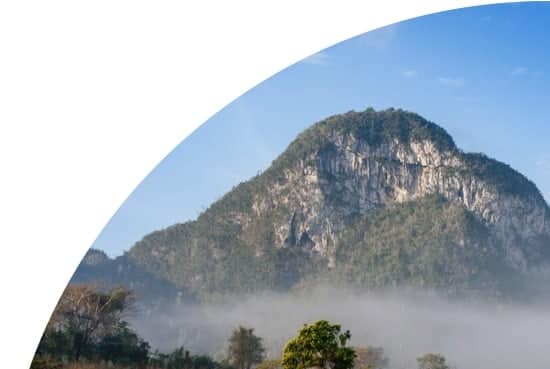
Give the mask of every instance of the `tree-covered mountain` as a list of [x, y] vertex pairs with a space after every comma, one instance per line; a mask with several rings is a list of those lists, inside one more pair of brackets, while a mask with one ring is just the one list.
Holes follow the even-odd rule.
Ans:
[[204, 299], [220, 294], [269, 290], [285, 290], [322, 282], [366, 288], [406, 285], [434, 288], [454, 294], [474, 290], [498, 294], [509, 293], [511, 282], [534, 270], [544, 268], [550, 260], [550, 209], [539, 191], [533, 183], [507, 165], [483, 155], [462, 152], [444, 129], [414, 113], [392, 109], [377, 112], [370, 108], [364, 111], [335, 115], [315, 124], [300, 134], [266, 171], [238, 185], [212, 205], [195, 220], [151, 233], [135, 244], [123, 258], [154, 276]]
[[145, 269], [128, 258], [127, 253], [112, 260], [102, 251], [94, 249], [89, 249], [77, 269], [70, 282], [74, 284], [91, 283], [102, 289], [106, 290], [120, 286], [123, 286], [131, 290], [138, 302], [144, 303], [139, 305], [141, 309], [145, 304], [147, 309], [156, 309], [160, 308], [165, 304], [172, 304], [181, 301], [193, 301], [193, 294], [188, 291], [184, 288], [178, 288], [169, 281], [145, 270]]

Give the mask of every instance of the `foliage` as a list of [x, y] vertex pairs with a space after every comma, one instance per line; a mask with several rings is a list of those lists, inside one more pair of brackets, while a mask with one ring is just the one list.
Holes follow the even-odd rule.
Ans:
[[400, 143], [405, 144], [430, 140], [441, 150], [456, 150], [456, 146], [450, 135], [440, 127], [416, 114], [399, 109], [389, 109], [377, 112], [371, 107], [362, 112], [351, 111], [344, 114], [335, 115], [327, 118], [315, 124], [300, 134], [289, 146], [286, 151], [275, 160], [272, 165], [265, 173], [267, 177], [276, 178], [284, 169], [293, 167], [300, 160], [308, 160], [311, 154], [324, 149], [331, 145], [329, 138], [337, 135], [344, 136], [350, 135], [356, 138], [364, 140], [371, 146], [376, 147], [397, 139]]
[[108, 368], [189, 369], [234, 369], [225, 363], [218, 363], [208, 356], [202, 355], [192, 355], [181, 347], [168, 354], [150, 351], [150, 345], [136, 334], [122, 318], [127, 310], [132, 306], [131, 291], [120, 288], [103, 291], [91, 285], [74, 285], [70, 284], [65, 290], [57, 305], [39, 344], [31, 368], [36, 369], [99, 369]]
[[[359, 348], [348, 347], [347, 343], [351, 338], [350, 330], [342, 331], [340, 325], [321, 320], [302, 327], [295, 338], [290, 339], [284, 347], [281, 360], [265, 360], [265, 351], [262, 339], [254, 334], [254, 329], [240, 326], [234, 330], [228, 340], [228, 361], [217, 362], [207, 355], [193, 355], [182, 346], [169, 353], [151, 352], [149, 344], [138, 336], [121, 317], [121, 313], [130, 306], [128, 302], [131, 291], [118, 289], [107, 291], [102, 291], [88, 285], [69, 285], [59, 302], [51, 319], [34, 358], [30, 369], [253, 369], [387, 369], [389, 362], [382, 348], [368, 346]], [[417, 358], [419, 369], [449, 369], [443, 356], [434, 354], [427, 354]], [[75, 331], [82, 328], [80, 321], [94, 322], [98, 328], [88, 333], [89, 341], [82, 347], [73, 346]], [[75, 355], [76, 350], [80, 350], [81, 355]]]
[[103, 361], [124, 365], [132, 365], [136, 367], [144, 367], [148, 361], [149, 345], [135, 334], [122, 319], [126, 312], [132, 307], [133, 301], [131, 291], [123, 288], [115, 288], [105, 291], [91, 285], [80, 285], [70, 284], [63, 293], [57, 305], [39, 344], [35, 355], [37, 362], [45, 366], [48, 361], [78, 361], [82, 359], [86, 360]]
[[49, 324], [51, 331], [62, 331], [69, 335], [71, 342], [70, 347], [76, 361], [91, 342], [96, 342], [99, 338], [112, 332], [118, 325], [123, 314], [133, 303], [131, 292], [123, 288], [115, 288], [107, 292], [103, 292], [91, 285], [76, 285], [72, 284], [67, 287], [61, 297], [55, 309]]
[[170, 353], [166, 354], [156, 351], [151, 354], [149, 360], [149, 367], [157, 369], [234, 369], [226, 363], [222, 362], [221, 363], [214, 360], [210, 357], [205, 355], [193, 355], [182, 347], [179, 347]]
[[49, 357], [35, 356], [32, 361], [31, 364], [30, 369], [63, 369], [63, 363], [60, 361]]
[[284, 369], [306, 369], [314, 367], [324, 369], [350, 369], [354, 366], [355, 353], [353, 349], [345, 346], [347, 342], [351, 337], [350, 331], [341, 332], [341, 327], [337, 324], [331, 324], [325, 320], [321, 320], [305, 326], [300, 331], [298, 336], [288, 341], [283, 349], [282, 365]]
[[119, 322], [115, 330], [101, 339], [97, 345], [97, 354], [100, 359], [117, 364], [128, 365], [133, 364], [139, 366], [143, 366], [147, 364], [148, 360], [148, 355], [150, 347], [148, 343], [144, 341], [131, 330], [126, 322]]
[[389, 363], [389, 359], [385, 356], [383, 348], [378, 347], [361, 347], [359, 348], [354, 348], [355, 350], [356, 356], [354, 368], [357, 369], [384, 369], [388, 367]]
[[504, 192], [520, 196], [535, 196], [538, 201], [545, 201], [542, 195], [534, 183], [513, 169], [508, 165], [491, 158], [481, 153], [463, 153], [462, 155], [467, 165], [467, 171], [474, 176], [485, 179], [490, 184]]
[[182, 298], [189, 301], [193, 301], [191, 293], [183, 288], [176, 288], [174, 284], [149, 272], [142, 267], [129, 259], [126, 253], [112, 260], [100, 250], [89, 249], [71, 280], [71, 284], [83, 284], [92, 282], [104, 289], [110, 289], [120, 286], [126, 286], [131, 287], [136, 300], [140, 302], [149, 301], [155, 301], [159, 304], [173, 300], [175, 296], [182, 296]]
[[228, 362], [232, 364], [237, 369], [250, 369], [254, 365], [260, 363], [264, 360], [265, 350], [262, 343], [262, 339], [254, 334], [254, 329], [240, 326], [231, 332], [232, 333], [229, 339], [228, 350]]
[[501, 287], [497, 285], [498, 277], [506, 274], [503, 250], [491, 244], [486, 227], [468, 212], [463, 206], [448, 202], [442, 196], [433, 195], [414, 201], [398, 204], [362, 218], [346, 229], [337, 246], [337, 280], [344, 283], [364, 287], [374, 288], [407, 284], [422, 287], [435, 288], [453, 295], [466, 290], [500, 291]]
[[446, 359], [442, 355], [438, 354], [433, 354], [429, 353], [417, 358], [418, 365], [418, 369], [449, 369], [449, 367], [446, 363]]
[[280, 360], [265, 360], [257, 365], [255, 368], [256, 369], [282, 369], [282, 365]]
[[72, 338], [69, 332], [58, 329], [53, 328], [50, 326], [48, 326], [45, 331], [40, 341], [36, 352], [38, 356], [47, 355], [54, 357], [63, 358], [72, 357]]

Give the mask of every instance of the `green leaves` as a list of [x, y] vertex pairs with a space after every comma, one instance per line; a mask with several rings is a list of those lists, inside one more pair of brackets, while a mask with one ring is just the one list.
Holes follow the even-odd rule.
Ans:
[[353, 367], [355, 356], [354, 349], [345, 346], [351, 337], [350, 331], [341, 332], [341, 327], [337, 324], [331, 324], [325, 320], [321, 320], [309, 325], [305, 325], [300, 331], [298, 336], [288, 341], [284, 348], [283, 352], [282, 365], [284, 369], [306, 369], [314, 367], [326, 369], [349, 369]]
[[446, 363], [446, 359], [442, 355], [429, 353], [417, 358], [418, 366], [419, 369], [449, 369], [449, 367]]
[[474, 291], [487, 287], [486, 291], [496, 292], [499, 288], [497, 282], [505, 271], [500, 270], [498, 266], [505, 265], [504, 254], [497, 244], [492, 243], [489, 238], [488, 229], [468, 212], [463, 206], [446, 201], [443, 197], [433, 195], [409, 202], [395, 205], [366, 216], [348, 227], [342, 236], [337, 246], [337, 278], [342, 278], [344, 283], [351, 284], [361, 288], [381, 288], [390, 285], [401, 285], [406, 284], [418, 287], [434, 288], [451, 295], [459, 291]]
[[254, 334], [254, 329], [241, 326], [234, 330], [229, 340], [228, 353], [228, 361], [237, 369], [251, 369], [252, 366], [260, 363], [264, 360], [265, 350], [262, 343], [262, 339]]

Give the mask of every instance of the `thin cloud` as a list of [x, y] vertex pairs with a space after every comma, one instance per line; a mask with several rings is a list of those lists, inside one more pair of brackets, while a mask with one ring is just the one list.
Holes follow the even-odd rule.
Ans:
[[526, 75], [528, 72], [528, 68], [522, 66], [518, 66], [513, 69], [511, 73], [513, 77], [514, 76], [519, 76]]
[[438, 77], [438, 82], [443, 85], [453, 87], [460, 87], [465, 85], [465, 80], [461, 77], [456, 78], [446, 77]]
[[412, 70], [403, 70], [401, 73], [403, 77], [410, 79], [415, 78], [417, 76], [417, 72], [418, 71], [410, 69]]
[[537, 160], [535, 164], [537, 168], [544, 170], [550, 170], [550, 156], [546, 156], [548, 157], [544, 157], [538, 160]]
[[306, 58], [301, 61], [301, 62], [305, 64], [316, 65], [324, 65], [328, 64], [329, 56], [326, 52], [321, 51]]
[[368, 32], [358, 38], [362, 43], [368, 47], [378, 49], [385, 49], [391, 44], [395, 37], [397, 33], [397, 25], [393, 25], [387, 26], [379, 29]]

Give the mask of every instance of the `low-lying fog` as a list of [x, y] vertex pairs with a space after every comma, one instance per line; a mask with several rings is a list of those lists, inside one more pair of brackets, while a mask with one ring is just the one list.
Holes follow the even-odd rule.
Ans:
[[440, 298], [432, 294], [407, 292], [379, 294], [358, 293], [350, 290], [324, 288], [311, 291], [306, 295], [265, 293], [222, 303], [201, 305], [175, 305], [162, 314], [153, 314], [147, 317], [135, 316], [131, 322], [140, 335], [161, 351], [168, 351], [182, 345], [193, 353], [209, 353], [220, 359], [223, 354], [226, 342], [233, 328], [241, 325], [254, 328], [257, 335], [263, 338], [270, 358], [279, 358], [285, 341], [296, 334], [303, 324], [322, 319], [342, 325], [343, 330], [349, 329], [352, 335], [351, 346], [381, 346], [390, 360], [390, 369], [416, 369], [416, 357], [429, 352], [443, 354], [454, 369], [550, 369], [550, 305], [520, 306], [458, 302]]

